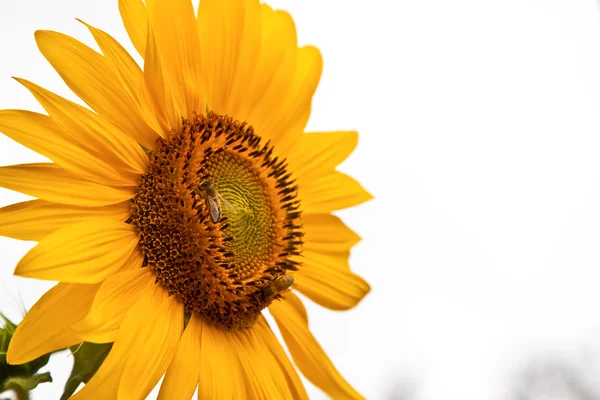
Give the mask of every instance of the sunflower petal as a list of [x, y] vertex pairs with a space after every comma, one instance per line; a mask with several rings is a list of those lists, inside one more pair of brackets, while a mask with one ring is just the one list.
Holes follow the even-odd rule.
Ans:
[[93, 377], [72, 399], [77, 400], [92, 398], [105, 399], [138, 399], [145, 398], [163, 375], [174, 355], [177, 349], [183, 328], [183, 309], [180, 303], [172, 297], [160, 286], [155, 285], [143, 293], [137, 303], [130, 308], [122, 322], [110, 353]]
[[77, 323], [73, 325], [71, 329], [76, 332], [87, 341], [95, 343], [106, 343], [114, 341], [121, 323], [128, 310], [135, 304], [142, 293], [149, 289], [154, 282], [155, 278], [150, 268], [141, 268], [143, 259], [139, 259], [136, 265], [129, 265], [126, 270], [113, 274], [103, 281], [87, 314]]
[[301, 382], [263, 317], [261, 316], [253, 328], [246, 330], [224, 330], [205, 323], [202, 329], [199, 387], [199, 398], [216, 399], [264, 399], [306, 399], [307, 397]]
[[209, 108], [219, 113], [226, 113], [237, 118], [248, 92], [249, 85], [254, 85], [257, 62], [243, 62], [254, 58], [261, 52], [261, 7], [258, 0], [204, 0], [199, 3], [198, 11], [197, 26], [200, 37], [200, 44], [202, 55], [201, 59], [202, 69], [209, 101]]
[[130, 216], [130, 201], [102, 207], [81, 207], [58, 204], [42, 200], [30, 200], [0, 208], [0, 235], [22, 240], [40, 241], [45, 236], [62, 227], [78, 222], [90, 220], [110, 220], [123, 222]]
[[87, 207], [99, 207], [119, 203], [131, 199], [135, 193], [135, 187], [110, 187], [87, 181], [81, 180], [53, 163], [33, 163], [0, 167], [0, 186], [12, 190], [45, 200], [62, 204]]
[[302, 220], [305, 233], [303, 247], [313, 251], [326, 253], [347, 251], [360, 241], [360, 237], [348, 227], [336, 216], [329, 214], [307, 214], [302, 216]]
[[138, 106], [140, 115], [147, 124], [148, 124], [143, 131], [129, 132], [135, 139], [149, 149], [154, 149], [157, 140], [159, 136], [157, 133], [161, 129], [156, 119], [156, 115], [150, 108], [144, 97], [144, 78], [143, 71], [124, 48], [111, 36], [107, 33], [84, 22], [80, 21], [89, 29], [101, 50], [115, 73], [119, 78], [121, 83], [134, 103]]
[[155, 38], [158, 51], [161, 57], [161, 61], [173, 100], [178, 106], [179, 115], [189, 118], [196, 112], [204, 112], [204, 101], [201, 95], [202, 87], [198, 75], [201, 71], [200, 58], [200, 47], [192, 3], [188, 0], [155, 0], [147, 4], [148, 16]]
[[137, 245], [139, 240], [132, 225], [114, 221], [86, 221], [67, 226], [56, 231], [47, 236], [25, 255], [16, 267], [15, 274], [26, 277], [77, 283], [96, 283], [106, 278], [121, 268], [126, 262]]
[[100, 165], [96, 167], [97, 173], [101, 175], [102, 170], [107, 169], [111, 174], [106, 176], [107, 179], [114, 181], [116, 185], [135, 185], [140, 174], [144, 173], [149, 160], [143, 150], [136, 141], [126, 135], [100, 116], [81, 106], [65, 99], [33, 83], [23, 79], [14, 78], [30, 91], [49, 114], [58, 127], [63, 128], [71, 138], [90, 153], [98, 155], [97, 160], [87, 161], [86, 165], [95, 162]]
[[32, 112], [19, 110], [0, 110], [0, 130], [7, 136], [27, 147], [49, 158], [58, 165], [75, 174], [83, 177], [88, 180], [103, 184], [109, 184], [134, 185], [137, 179], [135, 174], [124, 175], [120, 170], [113, 167], [114, 160], [105, 161], [106, 157], [99, 157], [81, 146], [61, 129], [50, 117]]
[[126, 133], [137, 132], [145, 129], [145, 122], [138, 116], [137, 108], [125, 89], [121, 86], [119, 80], [114, 74], [105, 57], [78, 41], [66, 35], [51, 31], [37, 31], [35, 35], [36, 41], [41, 52], [59, 74], [70, 89], [99, 114]]
[[143, 78], [143, 73], [140, 67], [126, 50], [121, 45], [119, 42], [106, 32], [78, 19], [78, 21], [85, 25], [89, 30], [112, 69], [118, 76], [121, 82], [131, 98], [135, 99], [140, 95], [139, 91]]
[[294, 274], [294, 287], [315, 302], [325, 307], [336, 310], [345, 310], [356, 306], [370, 290], [369, 284], [359, 276], [350, 271], [347, 265], [348, 259], [348, 253], [342, 253], [334, 255], [327, 255], [304, 250], [304, 258], [302, 268]]
[[159, 400], [179, 399], [183, 400], [187, 400], [191, 399], [198, 384], [200, 371], [200, 363], [202, 328], [202, 323], [196, 317], [192, 317], [189, 322], [184, 332], [174, 357], [169, 367], [162, 383], [158, 397]]
[[287, 293], [283, 295], [286, 300], [273, 302], [269, 308], [276, 321], [283, 337], [296, 364], [305, 377], [331, 397], [335, 399], [364, 399], [361, 395], [352, 388], [336, 369], [310, 331], [305, 316], [304, 308], [300, 300], [292, 293]]
[[161, 127], [160, 133], [164, 137], [172, 128], [176, 128], [180, 123], [181, 113], [177, 108], [176, 104], [172, 99], [171, 89], [168, 84], [161, 62], [161, 56], [159, 53], [153, 30], [149, 25], [148, 32], [145, 60], [144, 73], [145, 92], [148, 96], [141, 99], [147, 102], [149, 108], [154, 110], [157, 120]]
[[59, 283], [38, 300], [34, 306], [28, 311], [23, 320], [18, 326], [9, 346], [6, 360], [11, 364], [20, 364], [28, 362], [41, 356], [76, 344], [82, 341], [80, 337], [70, 330], [70, 326], [75, 323], [86, 314], [100, 285], [96, 284], [90, 285], [63, 283]]
[[149, 304], [143, 304], [151, 310], [156, 310], [143, 315], [137, 315], [137, 321], [133, 322], [132, 326], [128, 326], [128, 321], [124, 321], [125, 329], [134, 330], [134, 325], [138, 327], [136, 334], [125, 334], [133, 339], [133, 346], [128, 350], [136, 357], [130, 357], [127, 361], [119, 389], [119, 397], [126, 398], [145, 398], [156, 384], [165, 372], [176, 352], [183, 330], [184, 311], [182, 304], [159, 286]]
[[289, 160], [290, 166], [297, 176], [305, 176], [318, 177], [324, 173], [334, 169], [350, 155], [356, 147], [358, 143], [358, 133], [354, 131], [339, 131], [337, 132], [315, 132], [302, 135], [293, 152], [290, 152]]
[[298, 176], [298, 184], [301, 197], [303, 200], [303, 209], [305, 213], [328, 213], [332, 211], [354, 206], [370, 200], [374, 197], [364, 189], [356, 180], [345, 174], [337, 171], [333, 171], [315, 179], [304, 176]]
[[198, 393], [198, 399], [228, 399], [241, 400], [258, 397], [252, 397], [247, 391], [244, 381], [244, 373], [233, 344], [233, 331], [226, 331], [215, 327], [209, 324], [203, 324], [200, 351], [200, 367]]
[[[263, 342], [265, 347], [261, 350], [256, 351], [262, 356], [263, 362], [273, 371], [281, 371], [287, 383], [290, 393], [290, 398], [297, 399], [308, 399], [303, 385], [294, 367], [291, 363], [287, 355], [283, 349], [279, 341], [272, 331], [264, 317], [261, 316], [256, 323], [254, 329], [256, 337]], [[283, 386], [284, 382], [280, 377], [278, 381], [279, 386]]]
[[279, 150], [288, 152], [291, 146], [295, 146], [298, 139], [300, 139], [309, 117], [311, 109], [312, 97], [317, 87], [321, 75], [323, 62], [321, 54], [317, 47], [307, 46], [297, 49], [296, 63], [293, 75], [289, 76], [289, 72], [285, 73], [286, 91], [278, 90], [274, 96], [267, 95], [264, 102], [264, 108], [260, 109], [260, 116], [255, 118], [266, 123], [261, 124], [259, 132], [263, 132], [273, 138]]
[[118, 272], [122, 272], [134, 269], [141, 268], [144, 262], [145, 257], [139, 246], [134, 249], [132, 253], [128, 259]]
[[203, 74], [206, 78], [209, 107], [216, 112], [229, 115], [240, 121], [248, 121], [265, 140], [271, 140], [279, 150], [290, 147], [300, 136], [309, 116], [312, 97], [321, 74], [322, 60], [319, 51], [312, 47], [298, 48], [294, 22], [288, 13], [274, 10], [256, 0], [202, 0], [198, 9], [197, 21], [202, 53], [201, 61]]
[[273, 368], [275, 361], [262, 342], [256, 329], [242, 331], [240, 330], [232, 332], [231, 342], [234, 348], [245, 375], [245, 381], [248, 392], [250, 398], [261, 398], [268, 399], [279, 398], [284, 399], [293, 398], [287, 383], [286, 379], [279, 368]]
[[118, 5], [123, 22], [131, 41], [141, 57], [144, 58], [145, 52], [148, 22], [146, 8], [142, 0], [119, 0]]

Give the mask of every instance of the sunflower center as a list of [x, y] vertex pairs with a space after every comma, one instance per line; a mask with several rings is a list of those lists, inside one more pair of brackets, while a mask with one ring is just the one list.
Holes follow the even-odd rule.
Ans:
[[211, 157], [208, 176], [215, 177], [213, 184], [219, 195], [223, 197], [221, 207], [223, 212], [229, 224], [221, 229], [229, 236], [236, 239], [224, 243], [224, 247], [231, 253], [230, 262], [239, 267], [242, 278], [252, 274], [252, 266], [266, 262], [272, 257], [273, 248], [272, 244], [277, 238], [272, 217], [272, 205], [268, 194], [268, 185], [261, 181], [258, 171], [254, 170], [251, 162], [243, 159], [232, 152], [226, 151]]
[[131, 222], [139, 232], [140, 246], [145, 256], [145, 265], [154, 271], [157, 282], [183, 303], [186, 312], [195, 313], [207, 322], [229, 328], [250, 327], [262, 310], [288, 288], [293, 279], [285, 273], [299, 266], [289, 257], [299, 254], [302, 243], [299, 222], [299, 202], [296, 198], [297, 189], [286, 169], [286, 163], [274, 155], [274, 149], [269, 143], [263, 144], [251, 127], [225, 116], [209, 113], [184, 121], [181, 131], [172, 133], [168, 139], [159, 139], [156, 150], [150, 153], [150, 163], [147, 171], [141, 178], [137, 193], [133, 201]]

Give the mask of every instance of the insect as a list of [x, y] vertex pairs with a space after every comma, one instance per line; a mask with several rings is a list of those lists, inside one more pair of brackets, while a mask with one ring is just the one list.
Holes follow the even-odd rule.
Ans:
[[293, 284], [294, 280], [292, 276], [288, 275], [284, 275], [277, 278], [263, 289], [264, 294], [267, 299], [274, 297], [277, 294], [282, 292], [286, 290]]
[[199, 190], [195, 192], [200, 195], [204, 200], [208, 209], [211, 221], [215, 224], [219, 220], [222, 212], [222, 208], [221, 203], [225, 204], [227, 208], [234, 212], [236, 211], [230, 202], [229, 202], [220, 195], [214, 185], [208, 181], [203, 181], [199, 186]]

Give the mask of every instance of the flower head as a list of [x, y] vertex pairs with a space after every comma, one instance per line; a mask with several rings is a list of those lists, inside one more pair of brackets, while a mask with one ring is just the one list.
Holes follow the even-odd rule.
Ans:
[[354, 307], [370, 289], [367, 283], [348, 269], [348, 253], [359, 238], [330, 212], [364, 202], [371, 197], [352, 178], [334, 169], [356, 147], [356, 132], [304, 133], [313, 94], [320, 76], [322, 59], [316, 47], [297, 47], [294, 24], [288, 14], [252, 0], [202, 0], [196, 17], [190, 0], [119, 0], [120, 11], [131, 40], [144, 60], [143, 70], [109, 34], [87, 25], [103, 54], [98, 53], [69, 36], [47, 31], [35, 32], [39, 49], [73, 91], [94, 111], [76, 104], [23, 79], [18, 79], [37, 99], [49, 115], [17, 110], [0, 110], [0, 131], [52, 160], [44, 163], [0, 167], [0, 185], [38, 198], [0, 209], [0, 235], [40, 242], [17, 264], [16, 275], [61, 282], [42, 297], [17, 328], [7, 354], [9, 363], [22, 363], [80, 342], [114, 343], [101, 367], [75, 398], [144, 398], [166, 371], [160, 398], [190, 398], [198, 384], [201, 398], [307, 398], [301, 382], [262, 314], [268, 309], [274, 317], [299, 371], [333, 398], [356, 398], [361, 396], [339, 375], [308, 329], [306, 312], [295, 291], [328, 308], [339, 310]]

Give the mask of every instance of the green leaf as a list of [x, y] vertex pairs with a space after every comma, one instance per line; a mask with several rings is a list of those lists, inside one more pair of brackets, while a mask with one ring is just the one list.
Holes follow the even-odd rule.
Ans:
[[52, 382], [52, 378], [49, 372], [44, 373], [35, 375], [28, 377], [14, 377], [10, 378], [4, 383], [3, 388], [4, 391], [11, 390], [15, 392], [19, 400], [29, 399], [29, 392], [33, 390], [41, 383]]
[[8, 382], [14, 377], [19, 377], [23, 379], [29, 379], [48, 363], [50, 355], [44, 355], [27, 363], [19, 365], [9, 365], [7, 362], [6, 356], [9, 345], [13, 335], [16, 329], [16, 325], [9, 320], [0, 312], [0, 319], [3, 323], [3, 328], [0, 328], [0, 390], [1, 392], [3, 382]]
[[73, 394], [81, 383], [87, 383], [91, 379], [106, 357], [112, 347], [112, 343], [102, 344], [84, 342], [79, 345], [70, 347], [74, 358], [74, 365], [70, 376], [66, 384], [61, 400], [66, 400]]
[[147, 155], [149, 153], [149, 149], [145, 147], [145, 146], [140, 143], [138, 143], [139, 145]]
[[4, 329], [12, 335], [16, 329], [17, 325], [15, 324], [7, 318], [4, 314], [0, 312], [0, 319], [3, 323], [3, 329]]

